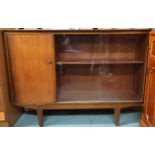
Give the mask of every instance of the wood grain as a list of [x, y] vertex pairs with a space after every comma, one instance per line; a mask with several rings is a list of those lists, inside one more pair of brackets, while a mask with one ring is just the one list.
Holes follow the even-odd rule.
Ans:
[[155, 126], [155, 94], [154, 96], [155, 88], [155, 35], [151, 35], [154, 33], [152, 32], [150, 33], [149, 42], [149, 50], [150, 48], [149, 52], [147, 68], [148, 70], [146, 81], [145, 93], [144, 106], [144, 111], [141, 122], [141, 125], [145, 124], [147, 126]]
[[34, 104], [38, 105], [46, 103], [50, 104], [55, 102], [56, 98], [56, 93], [55, 95], [56, 90], [55, 81], [56, 81], [55, 76], [55, 65], [54, 42], [53, 37], [51, 34], [37, 33], [10, 33], [6, 35], [6, 36], [8, 44], [8, 54], [11, 68], [12, 82], [12, 87], [14, 95], [14, 100], [17, 105], [26, 104]]
[[146, 102], [145, 113], [147, 120], [153, 125], [154, 125], [155, 113], [155, 96], [154, 98], [155, 86], [154, 88], [155, 84], [155, 71], [149, 71], [148, 73], [147, 80], [148, 84], [147, 93], [146, 91], [147, 95], [145, 101]]
[[0, 32], [0, 97], [1, 111], [4, 112], [4, 118], [5, 120], [0, 122], [0, 126], [12, 126], [17, 120], [21, 114], [21, 108], [17, 107], [15, 107], [13, 103], [10, 99], [10, 88], [8, 84], [8, 78], [6, 62], [5, 52], [4, 45], [3, 34], [1, 30]]

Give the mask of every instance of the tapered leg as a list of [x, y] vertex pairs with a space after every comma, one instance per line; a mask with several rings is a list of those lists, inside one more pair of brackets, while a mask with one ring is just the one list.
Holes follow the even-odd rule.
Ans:
[[43, 109], [37, 109], [38, 122], [39, 126], [42, 127], [43, 125]]
[[114, 116], [115, 125], [118, 126], [119, 126], [120, 115], [120, 111], [121, 111], [120, 107], [116, 107], [115, 109]]

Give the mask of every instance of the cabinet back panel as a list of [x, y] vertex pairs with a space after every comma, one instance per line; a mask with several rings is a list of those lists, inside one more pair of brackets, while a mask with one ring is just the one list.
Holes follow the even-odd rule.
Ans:
[[147, 92], [146, 91], [147, 95], [145, 102], [147, 103], [147, 104], [145, 108], [146, 108], [146, 113], [148, 118], [147, 118], [149, 122], [153, 125], [155, 125], [154, 123], [155, 117], [154, 119], [155, 115], [154, 117], [155, 114], [154, 109], [155, 109], [155, 105], [154, 102], [155, 104], [155, 99], [154, 95], [155, 91], [155, 71], [152, 71], [152, 73], [149, 73], [147, 81], [148, 81], [148, 85]]
[[[55, 80], [55, 65], [54, 44], [53, 37], [51, 34], [27, 33], [23, 34], [17, 33], [12, 33], [14, 34], [9, 33], [6, 37], [7, 37], [8, 51], [8, 57], [10, 62], [10, 66], [12, 78], [11, 80], [12, 82], [12, 87], [13, 91], [14, 99], [17, 104], [33, 104], [39, 105], [39, 104], [55, 102]], [[48, 64], [48, 59], [52, 60], [52, 64]]]
[[134, 88], [133, 84], [134, 76], [134, 65], [103, 65], [105, 66], [101, 65], [94, 66], [93, 71], [92, 70], [92, 66], [90, 65], [76, 65], [68, 66], [70, 65], [67, 65], [63, 66], [63, 73], [59, 75], [60, 77], [60, 87], [64, 90], [80, 90], [78, 91], [87, 90], [99, 90], [97, 91], [104, 90], [123, 90], [132, 89]]
[[105, 59], [123, 59], [144, 60], [145, 58], [145, 50], [141, 50], [141, 46], [145, 45], [145, 42], [147, 42], [147, 35], [133, 35], [129, 34], [131, 35], [64, 35], [66, 36], [60, 35], [56, 35], [55, 37], [57, 56], [57, 60], [61, 61], [64, 60], [87, 59], [91, 59], [91, 61], [94, 57], [96, 59], [100, 58]]

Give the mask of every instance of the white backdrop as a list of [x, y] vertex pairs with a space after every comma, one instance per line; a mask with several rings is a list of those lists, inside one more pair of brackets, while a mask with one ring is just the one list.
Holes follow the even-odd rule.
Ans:
[[[155, 27], [155, 9], [154, 0], [87, 0], [89, 1], [83, 0], [30, 0], [0, 0], [0, 28], [41, 28], [63, 29], [66, 28], [91, 28], [95, 27], [102, 28], [148, 28]], [[0, 154], [3, 155], [66, 155], [107, 155], [111, 154], [128, 155], [143, 155], [141, 154], [149, 155], [153, 154], [154, 150], [155, 133], [153, 128], [148, 129], [140, 128], [74, 128], [63, 128], [0, 128]]]

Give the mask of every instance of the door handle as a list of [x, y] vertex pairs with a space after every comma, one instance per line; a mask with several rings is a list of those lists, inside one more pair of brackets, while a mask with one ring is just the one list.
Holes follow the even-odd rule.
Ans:
[[47, 60], [47, 64], [53, 64], [53, 62], [51, 58], [48, 58]]

